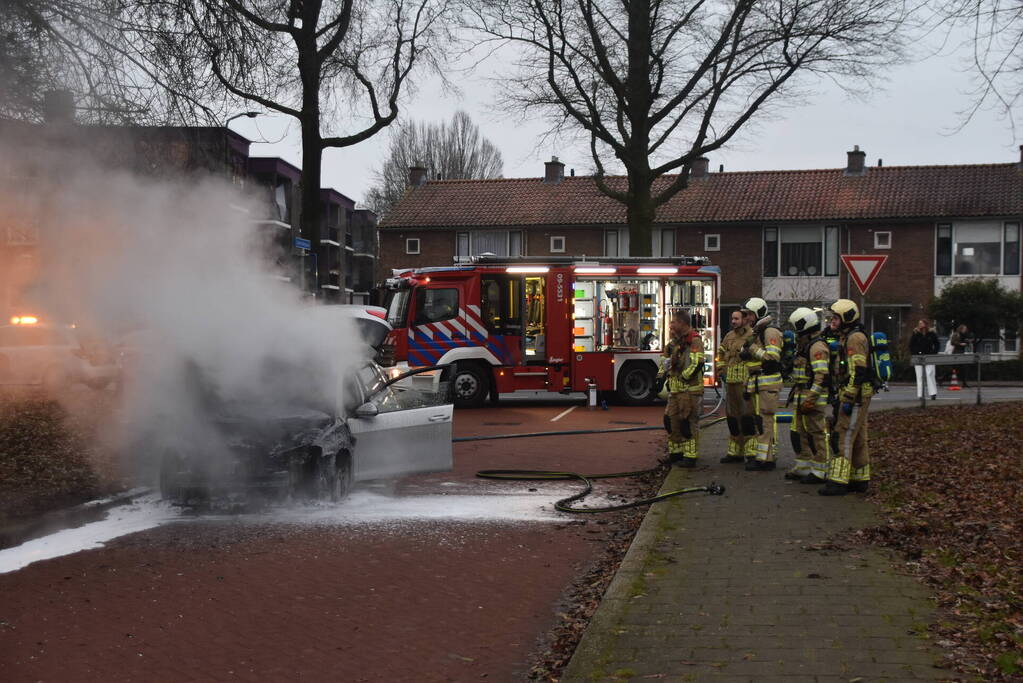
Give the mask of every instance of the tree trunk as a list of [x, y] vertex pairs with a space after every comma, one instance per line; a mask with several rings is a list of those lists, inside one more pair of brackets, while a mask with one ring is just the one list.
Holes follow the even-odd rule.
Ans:
[[320, 126], [320, 70], [316, 54], [317, 46], [314, 34], [308, 28], [317, 26], [319, 8], [310, 2], [304, 20], [305, 29], [296, 40], [298, 51], [298, 64], [302, 85], [301, 129], [302, 137], [302, 178], [300, 186], [301, 200], [300, 228], [303, 237], [312, 243], [307, 257], [316, 259], [312, 274], [312, 282], [306, 282], [307, 289], [315, 296], [320, 297], [321, 272], [325, 272], [327, 264], [320, 262], [320, 213], [321, 162], [323, 147]]
[[656, 210], [652, 198], [650, 182], [644, 179], [634, 180], [630, 177], [630, 186], [626, 211], [627, 223], [630, 237], [629, 244], [629, 255], [639, 257], [652, 256], [652, 227], [656, 214]]

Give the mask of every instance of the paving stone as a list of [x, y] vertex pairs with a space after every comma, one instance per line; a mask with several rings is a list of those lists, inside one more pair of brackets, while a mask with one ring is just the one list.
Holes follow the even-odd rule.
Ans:
[[[871, 506], [856, 495], [832, 500], [816, 496], [816, 488], [785, 482], [781, 477], [789, 462], [785, 456], [775, 473], [748, 473], [706, 457], [695, 471], [672, 470], [664, 484], [664, 491], [715, 481], [727, 487], [725, 497], [684, 496], [652, 507], [564, 675], [563, 681], [613, 680], [614, 666], [636, 679], [649, 675], [672, 681], [755, 681], [759, 683], [822, 683], [862, 677], [865, 681], [942, 680], [949, 673], [932, 665], [941, 658], [929, 641], [908, 634], [915, 625], [930, 622], [934, 610], [925, 589], [912, 579], [893, 570], [890, 557], [870, 549], [810, 551], [806, 548], [841, 532], [876, 523]], [[715, 427], [703, 433], [701, 446], [709, 453], [724, 450], [726, 431]], [[644, 594], [636, 599], [629, 590], [636, 579], [642, 577]]]

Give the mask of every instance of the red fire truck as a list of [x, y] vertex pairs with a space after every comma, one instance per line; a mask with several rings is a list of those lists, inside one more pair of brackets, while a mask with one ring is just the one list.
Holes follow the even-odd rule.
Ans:
[[701, 257], [606, 259], [595, 262], [553, 258], [537, 259], [478, 257], [468, 264], [403, 271], [388, 280], [388, 320], [393, 328], [390, 338], [398, 365], [416, 367], [451, 364], [456, 406], [480, 406], [488, 396], [495, 402], [500, 395], [522, 390], [563, 392], [614, 391], [623, 403], [640, 404], [652, 401], [660, 353], [668, 338], [668, 322], [673, 311], [687, 310], [704, 339], [707, 355], [705, 383], [713, 384], [720, 269]]

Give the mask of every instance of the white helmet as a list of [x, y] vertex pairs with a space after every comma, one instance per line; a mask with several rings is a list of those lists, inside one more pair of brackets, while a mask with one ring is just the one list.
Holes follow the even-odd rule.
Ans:
[[810, 308], [806, 307], [799, 307], [790, 315], [788, 320], [797, 334], [801, 336], [821, 331], [821, 322], [817, 312]]
[[770, 316], [767, 301], [757, 297], [751, 297], [743, 304], [742, 308], [744, 311], [748, 311], [754, 314], [758, 323]]

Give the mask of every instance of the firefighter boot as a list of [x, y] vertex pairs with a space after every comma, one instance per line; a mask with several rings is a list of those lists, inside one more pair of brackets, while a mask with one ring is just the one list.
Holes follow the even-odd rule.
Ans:
[[819, 489], [818, 493], [823, 496], [842, 496], [849, 493], [849, 486], [846, 484], [841, 484], [831, 481], [827, 481], [825, 486]]

